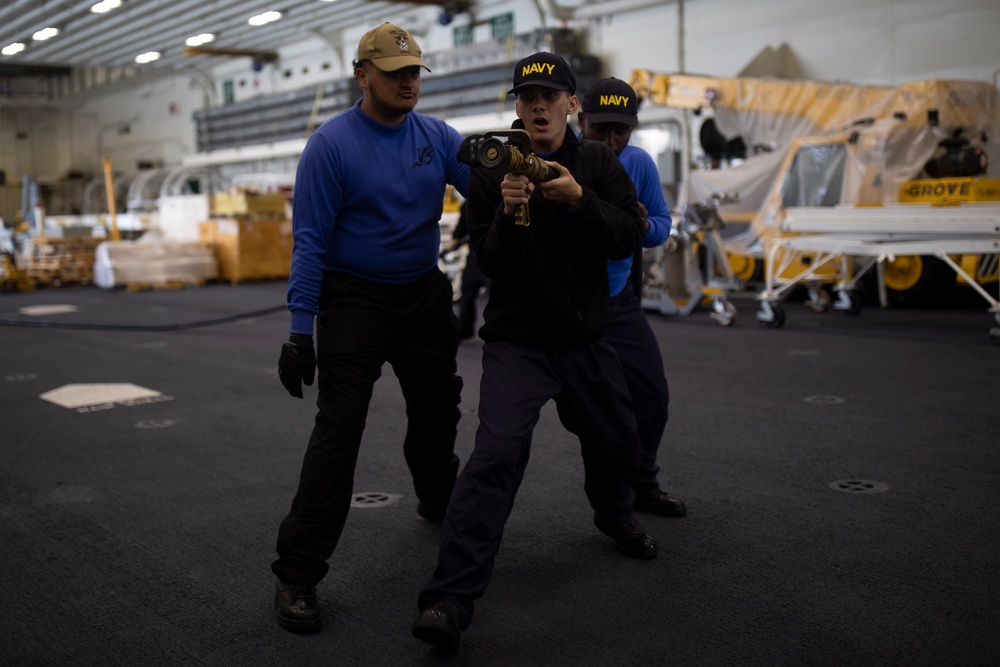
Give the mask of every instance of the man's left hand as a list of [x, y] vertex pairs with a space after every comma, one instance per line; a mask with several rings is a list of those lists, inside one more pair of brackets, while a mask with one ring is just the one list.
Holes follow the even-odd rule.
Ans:
[[564, 203], [571, 208], [576, 208], [581, 204], [583, 196], [583, 189], [565, 166], [555, 162], [546, 161], [550, 168], [556, 171], [558, 175], [555, 179], [538, 184], [538, 188], [546, 199]]
[[279, 378], [282, 384], [292, 397], [303, 398], [302, 384], [309, 386], [313, 385], [316, 369], [316, 358], [313, 343], [312, 336], [300, 334], [291, 334], [288, 341], [283, 344], [279, 358], [278, 371]]

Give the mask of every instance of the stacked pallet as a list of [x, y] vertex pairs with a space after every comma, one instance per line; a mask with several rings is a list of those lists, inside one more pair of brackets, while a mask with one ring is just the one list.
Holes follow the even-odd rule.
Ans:
[[25, 272], [32, 286], [57, 286], [65, 284], [89, 284], [93, 278], [93, 268], [96, 248], [104, 239], [86, 236], [71, 236], [65, 237], [39, 236], [32, 239], [32, 244], [25, 263]]

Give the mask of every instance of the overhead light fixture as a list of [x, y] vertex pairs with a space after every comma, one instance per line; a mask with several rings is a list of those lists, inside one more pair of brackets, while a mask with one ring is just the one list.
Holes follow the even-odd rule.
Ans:
[[155, 51], [151, 51], [140, 54], [135, 57], [135, 62], [139, 64], [144, 64], [158, 60], [161, 56], [160, 52]]
[[33, 40], [38, 41], [44, 41], [56, 36], [60, 32], [58, 28], [52, 27], [47, 27], [43, 29], [36, 32], [32, 35]]
[[438, 23], [445, 26], [450, 24], [454, 17], [464, 12], [469, 11], [470, 5], [469, 0], [447, 0], [441, 4], [441, 12], [438, 17]]
[[99, 14], [105, 13], [114, 9], [121, 5], [121, 0], [103, 0], [91, 7], [91, 12]]
[[269, 11], [254, 16], [249, 19], [248, 23], [253, 26], [261, 26], [278, 20], [282, 18], [282, 13], [277, 11]]
[[0, 49], [0, 54], [7, 56], [15, 55], [21, 52], [26, 48], [24, 43], [16, 42], [8, 45]]
[[186, 46], [195, 47], [214, 41], [216, 35], [209, 33], [201, 33], [201, 34], [194, 36], [188, 38], [185, 42]]

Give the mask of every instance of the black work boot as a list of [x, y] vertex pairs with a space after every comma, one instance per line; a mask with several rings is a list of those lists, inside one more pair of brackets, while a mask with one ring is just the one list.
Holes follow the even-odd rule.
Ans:
[[412, 631], [413, 636], [446, 652], [453, 652], [457, 650], [460, 641], [461, 633], [467, 626], [466, 614], [450, 602], [443, 601], [435, 603], [423, 610], [413, 624]]
[[443, 524], [447, 507], [435, 507], [420, 500], [417, 505], [417, 514], [424, 519], [434, 524], [439, 525]]
[[630, 557], [640, 559], [651, 559], [657, 556], [657, 546], [654, 540], [639, 524], [633, 514], [626, 522], [617, 522], [606, 519], [600, 515], [595, 513], [594, 518], [595, 525], [600, 531], [613, 539], [619, 551]]
[[646, 512], [662, 516], [673, 517], [684, 517], [686, 514], [686, 505], [682, 500], [669, 497], [667, 492], [658, 489], [651, 492], [636, 494], [635, 509]]
[[276, 584], [275, 609], [279, 624], [286, 629], [293, 632], [311, 632], [319, 629], [321, 620], [320, 615], [320, 609], [316, 596], [316, 586], [304, 584], [290, 584], [278, 580]]

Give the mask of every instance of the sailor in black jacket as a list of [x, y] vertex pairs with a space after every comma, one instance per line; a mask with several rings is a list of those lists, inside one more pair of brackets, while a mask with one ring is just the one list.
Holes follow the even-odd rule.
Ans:
[[506, 176], [498, 170], [476, 168], [471, 172], [469, 207], [470, 231], [473, 247], [483, 272], [495, 281], [484, 315], [486, 323], [479, 332], [484, 341], [507, 341], [536, 346], [564, 345], [586, 343], [600, 337], [609, 320], [607, 260], [629, 258], [641, 244], [642, 232], [636, 222], [640, 217], [634, 186], [612, 150], [601, 142], [580, 141], [566, 125], [561, 147], [542, 156], [558, 170], [569, 170], [557, 180], [574, 181], [582, 193], [575, 205], [547, 198], [543, 193], [553, 182], [530, 187], [530, 227], [519, 226], [504, 211], [501, 187]]
[[[544, 404], [553, 399], [582, 418], [575, 426], [593, 435], [581, 449], [585, 467], [585, 492], [595, 512], [594, 524], [613, 539], [620, 551], [634, 558], [655, 558], [656, 544], [634, 519], [631, 480], [638, 463], [640, 446], [626, 382], [617, 355], [602, 335], [610, 317], [607, 272], [607, 260], [630, 257], [642, 243], [643, 227], [634, 185], [611, 148], [599, 142], [580, 141], [567, 127], [567, 116], [576, 112], [575, 79], [566, 61], [550, 53], [535, 53], [516, 64], [512, 92], [517, 96], [516, 113], [531, 137], [531, 149], [556, 171], [556, 179], [536, 184], [521, 176], [483, 168], [472, 168], [469, 191], [469, 224], [473, 247], [483, 272], [493, 280], [480, 334], [484, 341], [478, 427], [474, 450], [456, 483], [443, 524], [437, 568], [420, 592], [413, 635], [447, 650], [454, 650], [472, 618], [474, 601], [486, 591], [505, 526], [530, 455], [532, 432]], [[529, 226], [516, 224], [517, 206], [528, 205]]]

